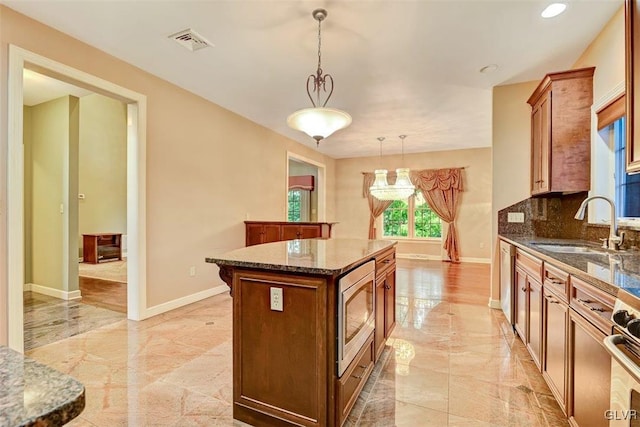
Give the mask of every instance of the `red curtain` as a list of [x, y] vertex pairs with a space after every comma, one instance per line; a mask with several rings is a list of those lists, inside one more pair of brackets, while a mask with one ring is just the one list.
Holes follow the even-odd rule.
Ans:
[[[367, 198], [370, 212], [369, 227], [369, 239], [376, 239], [375, 221], [390, 205], [393, 201], [382, 201], [371, 195], [369, 189], [373, 184], [375, 180], [375, 175], [372, 173], [364, 173], [363, 186], [363, 197]], [[389, 183], [395, 182], [395, 172], [392, 176], [387, 177], [393, 179], [388, 179]]]
[[299, 189], [313, 191], [314, 189], [314, 175], [305, 175], [303, 176], [290, 176], [288, 183], [288, 189], [290, 190], [295, 189]]
[[447, 235], [444, 242], [443, 248], [446, 250], [450, 260], [455, 263], [459, 262], [458, 236], [455, 224], [455, 220], [457, 216], [460, 199], [460, 194], [463, 190], [462, 172], [463, 168], [447, 168], [446, 169], [411, 171], [411, 179], [413, 183], [421, 192], [432, 210], [444, 221], [449, 224]]

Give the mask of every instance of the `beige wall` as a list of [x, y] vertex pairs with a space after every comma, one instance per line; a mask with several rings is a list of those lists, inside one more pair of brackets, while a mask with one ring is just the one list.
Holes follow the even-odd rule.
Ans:
[[575, 63], [573, 68], [579, 68], [595, 66], [596, 68], [594, 76], [593, 91], [594, 105], [609, 93], [619, 84], [625, 81], [625, 42], [624, 19], [624, 8], [622, 7], [612, 18]]
[[[25, 185], [30, 184], [30, 188], [25, 188], [25, 203], [28, 197], [31, 208], [30, 212], [25, 212], [25, 217], [30, 219], [30, 230], [25, 229], [30, 241], [30, 259], [24, 262], [31, 267], [26, 276], [30, 278], [31, 283], [63, 291], [78, 290], [78, 279], [66, 276], [68, 270], [64, 268], [64, 254], [68, 249], [68, 230], [73, 228], [74, 221], [77, 227], [77, 214], [69, 203], [70, 185], [73, 181], [77, 181], [77, 168], [72, 160], [77, 157], [78, 128], [77, 97], [63, 97], [30, 108], [30, 136], [23, 141], [30, 146], [24, 150], [30, 153], [30, 165], [25, 168], [25, 176], [28, 170], [30, 175], [25, 181]], [[67, 215], [71, 218], [70, 225], [65, 226]], [[73, 262], [77, 267], [77, 258]]]
[[[203, 291], [222, 284], [215, 266], [204, 262], [205, 257], [244, 246], [244, 220], [249, 215], [252, 219], [283, 220], [286, 208], [286, 180], [287, 150], [326, 165], [327, 177], [327, 219], [335, 218], [334, 175], [335, 161], [319, 153], [310, 146], [302, 145], [92, 47], [0, 5], [0, 75], [7, 76], [8, 45], [13, 44], [145, 95], [147, 99], [147, 242], [147, 308]], [[6, 276], [0, 279], [0, 343], [6, 342], [7, 296]], [[0, 128], [7, 129], [7, 78], [0, 82]], [[7, 135], [5, 131], [0, 138], [0, 181], [6, 177]], [[0, 229], [0, 271], [6, 271], [6, 222]], [[6, 212], [6, 186], [3, 180], [0, 197], [2, 212]], [[189, 277], [189, 266], [197, 266], [197, 276]]]
[[[497, 215], [498, 211], [519, 201], [526, 199], [530, 196], [531, 140], [531, 108], [526, 102], [539, 83], [538, 81], [494, 87], [493, 98], [492, 126], [493, 130], [493, 171], [492, 184], [493, 188], [492, 203], [492, 255], [493, 262], [491, 299], [499, 300], [499, 272], [498, 268], [499, 250], [497, 239]], [[525, 218], [526, 222], [531, 219]]]
[[127, 107], [122, 102], [96, 94], [80, 98], [80, 136], [79, 159], [79, 193], [84, 194], [85, 199], [79, 199], [79, 243], [82, 247], [82, 234], [109, 232], [127, 234], [126, 216], [127, 188], [126, 162], [127, 138]]
[[[400, 155], [377, 157], [355, 158], [337, 160], [336, 180], [339, 184], [336, 188], [338, 223], [335, 228], [335, 237], [360, 238], [368, 238], [369, 213], [367, 201], [362, 196], [363, 171], [372, 171], [383, 166], [390, 170], [403, 166], [416, 170], [421, 169], [432, 169], [452, 167], [465, 167], [464, 176], [465, 191], [462, 196], [457, 224], [460, 241], [460, 255], [464, 258], [473, 258], [490, 259], [491, 170], [491, 148], [443, 151], [415, 154], [405, 154], [403, 163]], [[441, 242], [430, 242], [400, 241], [398, 248], [399, 254], [414, 254], [441, 257]]]

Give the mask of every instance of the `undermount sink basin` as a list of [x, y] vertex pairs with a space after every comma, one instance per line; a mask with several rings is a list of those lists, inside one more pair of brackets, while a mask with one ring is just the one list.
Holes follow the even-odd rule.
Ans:
[[598, 255], [602, 255], [606, 253], [599, 249], [582, 245], [570, 245], [548, 244], [535, 244], [538, 248], [552, 252], [561, 253], [589, 254]]

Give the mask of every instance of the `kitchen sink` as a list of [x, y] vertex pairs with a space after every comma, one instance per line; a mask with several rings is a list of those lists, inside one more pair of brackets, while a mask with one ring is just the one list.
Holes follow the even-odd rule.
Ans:
[[600, 255], [606, 255], [606, 252], [600, 249], [592, 247], [581, 245], [572, 245], [550, 244], [535, 244], [538, 248], [552, 252], [559, 253], [587, 254]]

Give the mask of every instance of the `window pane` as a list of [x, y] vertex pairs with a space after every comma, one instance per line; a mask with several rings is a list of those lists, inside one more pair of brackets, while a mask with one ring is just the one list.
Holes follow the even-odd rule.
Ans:
[[614, 130], [615, 148], [615, 203], [618, 210], [618, 216], [625, 217], [640, 217], [640, 198], [636, 196], [640, 193], [640, 174], [630, 175], [626, 173], [626, 161], [625, 144], [626, 144], [624, 116], [612, 124]]
[[290, 190], [288, 193], [288, 221], [301, 222], [301, 194], [300, 190]]
[[408, 204], [406, 200], [396, 200], [387, 208], [383, 214], [383, 236], [388, 236], [407, 237], [409, 232], [408, 221]]
[[414, 221], [414, 237], [431, 237], [436, 238], [441, 237], [442, 226], [440, 218], [433, 212], [425, 200], [421, 192], [417, 192], [415, 196], [414, 209], [415, 220]]

